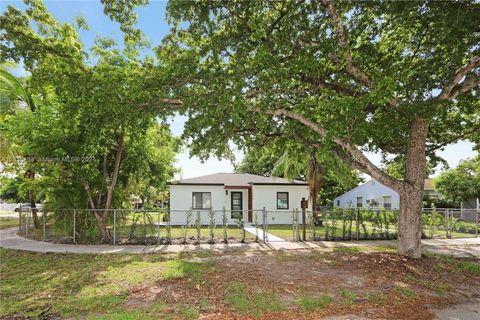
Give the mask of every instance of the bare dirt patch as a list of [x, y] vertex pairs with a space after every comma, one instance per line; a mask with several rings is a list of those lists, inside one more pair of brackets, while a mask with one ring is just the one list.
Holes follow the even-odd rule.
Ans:
[[[252, 256], [233, 255], [217, 256], [201, 259], [208, 262], [209, 268], [203, 270], [200, 277], [189, 277], [167, 280], [159, 279], [152, 285], [131, 290], [126, 302], [129, 307], [143, 306], [158, 300], [164, 301], [167, 306], [181, 304], [196, 307], [201, 318], [216, 319], [247, 319], [251, 318], [272, 319], [318, 319], [324, 317], [331, 319], [353, 318], [358, 319], [433, 319], [435, 316], [432, 310], [441, 306], [472, 302], [480, 297], [480, 274], [478, 270], [480, 263], [471, 260], [447, 259], [435, 256], [430, 256], [415, 260], [404, 258], [391, 253], [260, 253]], [[226, 298], [226, 292], [233, 282], [240, 290], [231, 303]], [[331, 302], [324, 304], [316, 301], [323, 295], [331, 297]], [[173, 311], [167, 308], [165, 312]]]

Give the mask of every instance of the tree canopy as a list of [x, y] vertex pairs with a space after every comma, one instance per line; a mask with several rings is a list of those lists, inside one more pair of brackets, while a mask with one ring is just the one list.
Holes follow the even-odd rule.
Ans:
[[169, 97], [169, 89], [162, 83], [168, 78], [153, 57], [141, 58], [139, 54], [135, 54], [135, 43], [121, 52], [114, 41], [108, 38], [97, 38], [93, 47], [87, 51], [79, 38], [77, 29], [70, 24], [57, 22], [41, 1], [27, 1], [28, 7], [24, 12], [10, 5], [0, 19], [3, 29], [0, 41], [1, 60], [22, 63], [28, 74], [28, 92], [35, 109], [20, 109], [5, 116], [2, 128], [7, 138], [21, 152], [20, 166], [29, 165], [38, 173], [37, 178], [29, 182], [32, 188], [46, 193], [46, 208], [79, 208], [106, 209], [95, 212], [103, 238], [108, 238], [106, 223], [109, 208], [128, 206], [128, 192], [133, 184], [142, 184], [145, 188], [154, 187], [159, 194], [165, 187], [165, 182], [173, 177], [175, 154], [179, 148], [179, 139], [172, 137], [164, 119], [173, 113], [175, 104]]
[[480, 198], [480, 155], [473, 159], [467, 159], [460, 162], [457, 167], [442, 172], [435, 180], [435, 188], [444, 196], [448, 199], [456, 203], [473, 199]]
[[[159, 57], [175, 66], [172, 77], [183, 80], [183, 85], [176, 88], [177, 97], [188, 107], [189, 120], [186, 125], [185, 135], [192, 138], [192, 152], [201, 157], [229, 154], [229, 140], [244, 146], [264, 135], [281, 135], [330, 148], [331, 152], [356, 169], [366, 173], [399, 193], [401, 201], [401, 211], [399, 223], [399, 252], [418, 257], [420, 252], [422, 192], [426, 161], [437, 161], [437, 150], [459, 139], [471, 139], [478, 142], [480, 129], [480, 108], [478, 96], [480, 77], [479, 35], [480, 5], [476, 1], [453, 2], [363, 2], [322, 0], [318, 1], [195, 2], [171, 1], [168, 5], [168, 18], [173, 30], [159, 49]], [[401, 178], [393, 177], [371, 162], [365, 155], [366, 151], [378, 152], [388, 157], [396, 157], [406, 165]]]
[[[29, 85], [33, 93], [32, 98], [45, 118], [57, 118], [58, 131], [44, 124], [61, 143], [51, 143], [55, 155], [73, 154], [92, 155], [98, 161], [94, 164], [83, 164], [75, 175], [83, 185], [90, 207], [96, 207], [92, 193], [104, 194], [102, 208], [110, 208], [114, 188], [121, 179], [120, 168], [130, 143], [144, 136], [156, 117], [163, 118], [178, 110], [189, 115], [183, 136], [189, 140], [191, 153], [203, 159], [212, 155], [230, 157], [232, 141], [242, 149], [260, 145], [271, 137], [305, 146], [322, 150], [352, 167], [370, 175], [400, 194], [399, 252], [414, 257], [420, 256], [422, 191], [427, 162], [433, 166], [439, 161], [438, 150], [461, 139], [480, 143], [480, 103], [478, 97], [480, 78], [480, 4], [474, 0], [458, 2], [365, 2], [318, 0], [312, 1], [201, 2], [169, 1], [166, 14], [172, 30], [156, 49], [156, 57], [141, 58], [136, 48], [145, 44], [141, 31], [136, 29], [135, 6], [145, 4], [146, 0], [126, 1], [103, 1], [106, 15], [119, 23], [125, 35], [126, 49], [120, 52], [111, 39], [98, 39], [91, 51], [87, 51], [79, 40], [76, 28], [69, 24], [56, 21], [41, 2], [31, 0], [25, 12], [9, 6], [0, 21], [5, 31], [0, 35], [1, 61], [21, 62], [31, 74]], [[398, 164], [393, 172], [374, 165], [365, 152], [376, 152]], [[25, 154], [41, 155], [41, 149], [23, 142]], [[45, 144], [45, 135], [40, 130], [36, 136]], [[78, 21], [78, 27], [85, 27], [84, 21]]]

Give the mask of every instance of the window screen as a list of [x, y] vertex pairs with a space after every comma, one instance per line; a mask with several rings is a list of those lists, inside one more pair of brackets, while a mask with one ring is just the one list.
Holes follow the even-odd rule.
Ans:
[[363, 207], [363, 199], [362, 197], [358, 197], [356, 198], [357, 202], [357, 208], [359, 208]]
[[210, 209], [211, 207], [211, 193], [209, 192], [193, 192], [192, 195], [192, 208], [195, 209]]
[[389, 210], [393, 209], [392, 208], [392, 197], [390, 196], [384, 196], [383, 199], [383, 205], [384, 209]]
[[288, 209], [289, 207], [289, 193], [287, 192], [277, 192], [277, 209]]

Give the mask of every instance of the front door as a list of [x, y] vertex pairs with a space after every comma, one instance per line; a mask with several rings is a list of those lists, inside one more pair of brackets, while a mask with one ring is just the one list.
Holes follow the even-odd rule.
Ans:
[[236, 219], [242, 219], [243, 201], [242, 196], [242, 192], [231, 192], [231, 218]]

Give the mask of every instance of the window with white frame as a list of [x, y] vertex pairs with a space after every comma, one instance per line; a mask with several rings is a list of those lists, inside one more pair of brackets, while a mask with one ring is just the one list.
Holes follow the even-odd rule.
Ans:
[[210, 209], [211, 207], [211, 192], [193, 192], [192, 195], [192, 208], [195, 209]]
[[390, 196], [384, 196], [383, 199], [383, 205], [384, 209], [389, 210], [393, 209], [392, 208], [392, 197]]

